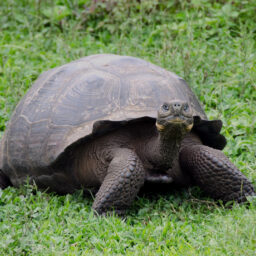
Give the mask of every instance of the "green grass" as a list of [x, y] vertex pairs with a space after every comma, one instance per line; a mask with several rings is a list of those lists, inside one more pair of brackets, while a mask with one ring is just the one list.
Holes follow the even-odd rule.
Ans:
[[[176, 1], [155, 1], [151, 0], [137, 1], [97, 1], [96, 6], [92, 6], [91, 1], [81, 0], [74, 1], [62, 0], [57, 1], [1, 0], [0, 7], [0, 130], [2, 134], [15, 106], [41, 72], [83, 56], [99, 53], [112, 53], [136, 56], [152, 62], [178, 74], [187, 80], [198, 97], [210, 119], [221, 118], [224, 124], [223, 133], [227, 138], [228, 144], [224, 151], [246, 176], [256, 185], [256, 116], [255, 112], [256, 98], [256, 4], [252, 1], [212, 1], [208, 0]], [[0, 255], [256, 255], [256, 206], [253, 202], [247, 207], [243, 205], [226, 208], [216, 205], [214, 201], [205, 197], [195, 188], [190, 190], [174, 191], [166, 195], [138, 196], [125, 220], [115, 216], [104, 218], [95, 217], [91, 211], [92, 197], [83, 197], [79, 191], [75, 195], [58, 196], [41, 192], [32, 193], [30, 186], [18, 189], [10, 188], [0, 192]]]

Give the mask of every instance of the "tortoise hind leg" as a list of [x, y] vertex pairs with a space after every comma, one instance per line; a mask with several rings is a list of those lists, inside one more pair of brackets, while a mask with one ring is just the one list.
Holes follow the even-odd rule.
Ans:
[[256, 195], [254, 189], [252, 185], [248, 180], [229, 160], [221, 151], [202, 145], [195, 145], [193, 146], [187, 146], [182, 149], [180, 153], [180, 163], [184, 171], [189, 173], [194, 181], [196, 185], [197, 185], [210, 196], [216, 199], [220, 199], [225, 202], [233, 200], [240, 202], [246, 201], [246, 196]]
[[79, 184], [77, 184], [73, 178], [74, 177], [72, 177], [61, 172], [55, 172], [50, 175], [46, 175], [46, 174], [30, 178], [30, 182], [31, 184], [35, 183], [39, 189], [44, 190], [46, 190], [50, 192], [55, 192], [61, 195], [69, 193], [71, 194], [75, 192], [75, 190], [80, 188]]
[[5, 175], [1, 169], [0, 170], [0, 189], [4, 189], [8, 187], [8, 186], [12, 186], [12, 184], [8, 176]]

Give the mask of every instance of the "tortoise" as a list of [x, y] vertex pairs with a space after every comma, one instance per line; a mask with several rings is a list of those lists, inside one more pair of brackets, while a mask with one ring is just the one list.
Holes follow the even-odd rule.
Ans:
[[246, 201], [247, 196], [255, 195], [254, 188], [248, 180], [228, 159], [221, 151], [226, 143], [225, 137], [220, 134], [223, 123], [219, 120], [208, 120], [206, 115], [196, 97], [185, 81], [175, 74], [139, 58], [109, 54], [100, 54], [85, 57], [42, 73], [15, 109], [1, 142], [0, 155], [0, 187], [4, 190], [8, 185], [17, 187], [27, 182], [35, 183], [39, 189], [47, 189], [61, 194], [72, 193], [78, 189], [96, 189], [97, 193], [92, 207], [99, 215], [114, 210], [121, 214], [129, 207], [144, 184], [149, 184], [153, 187], [157, 184], [165, 184], [179, 186], [199, 186], [206, 194], [215, 199], [220, 199], [226, 202], [232, 200], [239, 202]]

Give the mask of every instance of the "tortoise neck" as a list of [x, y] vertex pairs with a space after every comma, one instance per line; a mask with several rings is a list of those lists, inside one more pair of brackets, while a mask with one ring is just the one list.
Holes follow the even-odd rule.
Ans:
[[178, 155], [182, 141], [185, 136], [185, 134], [179, 131], [171, 131], [167, 132], [159, 132], [159, 133], [157, 138], [159, 146], [159, 151], [162, 157], [164, 162], [167, 163], [168, 166], [172, 166], [173, 165], [173, 161]]
[[148, 142], [145, 146], [145, 150], [147, 154], [149, 161], [156, 165], [163, 166], [166, 168], [171, 168], [173, 164], [173, 162], [178, 155], [181, 145], [183, 139], [185, 135], [179, 131], [162, 132], [158, 132], [157, 129], [154, 133], [154, 135], [149, 138]]

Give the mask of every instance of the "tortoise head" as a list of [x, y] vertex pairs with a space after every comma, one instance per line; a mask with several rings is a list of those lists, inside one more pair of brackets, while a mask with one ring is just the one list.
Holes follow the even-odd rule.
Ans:
[[169, 131], [173, 132], [175, 131], [184, 134], [188, 133], [192, 128], [193, 126], [193, 116], [192, 111], [188, 103], [184, 101], [176, 100], [175, 101], [165, 102], [162, 105], [159, 109], [157, 118], [156, 123], [157, 130], [160, 132], [164, 132]]

